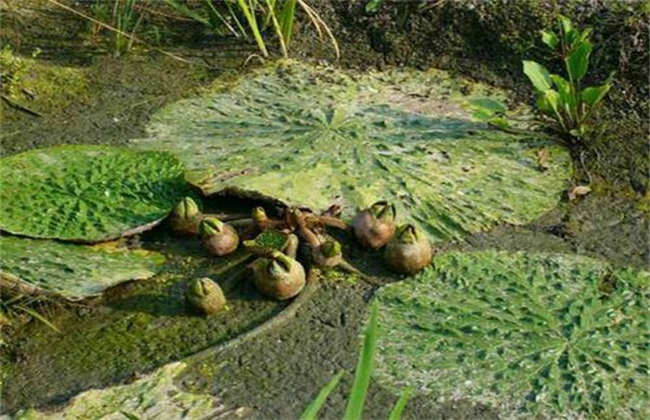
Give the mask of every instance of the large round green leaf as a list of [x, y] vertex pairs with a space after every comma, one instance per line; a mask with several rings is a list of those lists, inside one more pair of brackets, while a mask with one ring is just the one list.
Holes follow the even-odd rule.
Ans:
[[0, 237], [0, 275], [4, 287], [25, 287], [57, 294], [71, 300], [75, 300], [100, 294], [106, 289], [124, 281], [149, 278], [161, 268], [164, 258], [161, 254], [142, 250], [132, 251], [121, 249], [116, 249], [103, 245], [90, 246], [62, 243], [49, 240], [35, 240], [11, 237]]
[[[521, 223], [536, 218], [555, 205], [569, 175], [570, 164], [567, 153], [543, 140], [510, 136], [500, 132], [484, 130], [485, 126], [472, 122], [464, 106], [471, 97], [493, 94], [485, 87], [454, 79], [439, 71], [394, 71], [360, 74], [290, 62], [265, 68], [242, 78], [231, 88], [220, 86], [213, 92], [168, 106], [154, 116], [149, 126], [150, 138], [137, 140], [138, 147], [172, 151], [182, 159], [191, 171], [189, 178], [207, 194], [232, 188], [258, 192], [286, 202], [322, 209], [334, 203], [340, 203], [349, 217], [357, 207], [364, 207], [380, 199], [393, 200], [397, 205], [401, 220], [418, 222], [434, 239], [448, 239], [488, 228], [499, 222]], [[543, 147], [550, 152], [550, 169], [544, 173], [537, 168], [535, 155]]]
[[648, 360], [649, 336], [648, 289], [650, 273], [631, 270], [615, 270], [606, 263], [579, 256], [555, 254], [533, 254], [487, 251], [472, 253], [450, 253], [436, 258], [433, 266], [415, 278], [385, 286], [378, 293], [381, 329], [376, 374], [379, 381], [398, 392], [409, 386], [438, 398], [468, 398], [490, 404], [505, 410], [518, 410], [554, 417], [560, 414], [576, 417], [601, 415], [605, 418], [638, 418], [645, 409], [650, 390]]
[[148, 227], [165, 217], [183, 195], [186, 190], [182, 164], [170, 154], [162, 152], [139, 152], [122, 148], [98, 146], [62, 146], [46, 149], [34, 150], [8, 157], [0, 160], [0, 179], [3, 184], [0, 193], [0, 229], [15, 234], [39, 238], [49, 238], [85, 242], [97, 242], [116, 238]]

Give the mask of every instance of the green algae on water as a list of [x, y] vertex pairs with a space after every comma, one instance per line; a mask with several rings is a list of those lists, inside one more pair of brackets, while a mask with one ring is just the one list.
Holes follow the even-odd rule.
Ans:
[[271, 230], [266, 230], [256, 237], [254, 241], [254, 245], [258, 247], [263, 248], [279, 250], [283, 249], [287, 242], [287, 235], [283, 233]]

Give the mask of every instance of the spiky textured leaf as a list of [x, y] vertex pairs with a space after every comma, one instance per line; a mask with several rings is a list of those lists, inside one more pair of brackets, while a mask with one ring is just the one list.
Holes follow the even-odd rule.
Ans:
[[101, 294], [105, 289], [125, 281], [151, 277], [156, 273], [164, 261], [164, 257], [157, 253], [146, 251], [134, 251], [115, 249], [105, 246], [89, 246], [63, 243], [47, 240], [38, 240], [10, 237], [0, 237], [0, 274], [6, 275], [40, 289], [58, 294], [68, 299], [74, 300]]
[[138, 152], [123, 148], [99, 146], [60, 146], [53, 148], [34, 150], [5, 158], [0, 161], [0, 178], [2, 182], [0, 193], [0, 229], [15, 234], [38, 238], [50, 238], [86, 242], [97, 242], [116, 238], [130, 231], [153, 223], [165, 217], [183, 196], [185, 189], [182, 164], [168, 153], [154, 152]]
[[188, 392], [177, 384], [177, 379], [187, 367], [185, 363], [177, 362], [166, 365], [143, 377], [129, 384], [115, 386], [103, 389], [93, 389], [82, 393], [73, 398], [67, 405], [54, 412], [42, 412], [31, 409], [17, 414], [14, 418], [22, 420], [35, 420], [57, 418], [61, 418], [144, 419], [162, 418], [171, 419], [215, 418], [219, 416], [226, 416], [234, 411], [227, 409], [219, 399], [209, 394], [196, 394]]
[[[242, 78], [234, 87], [172, 104], [155, 115], [149, 127], [151, 138], [138, 140], [138, 147], [174, 151], [193, 171], [189, 178], [208, 194], [233, 187], [275, 197], [289, 204], [305, 205], [315, 209], [325, 209], [336, 201], [343, 205], [345, 215], [351, 216], [356, 207], [365, 207], [382, 198], [397, 203], [400, 220], [416, 222], [435, 239], [445, 239], [484, 229], [500, 222], [521, 223], [537, 217], [554, 206], [569, 174], [568, 158], [565, 152], [539, 139], [511, 137], [499, 132], [485, 130], [485, 125], [471, 121], [470, 112], [464, 108], [470, 97], [495, 96], [495, 92], [462, 80], [453, 80], [442, 72], [394, 71], [360, 74], [293, 63], [287, 63], [264, 69]], [[552, 149], [552, 169], [543, 173], [536, 169], [534, 153], [541, 146]]]
[[580, 256], [494, 252], [450, 253], [436, 258], [434, 265], [416, 278], [382, 287], [377, 297], [380, 304], [380, 333], [377, 367], [378, 379], [398, 392], [406, 385], [439, 398], [465, 397], [495, 405], [504, 410], [513, 409], [553, 417], [558, 414], [601, 415], [607, 418], [641, 418], [648, 399], [648, 350], [650, 346], [647, 288], [650, 274], [631, 270], [614, 270], [606, 263]]

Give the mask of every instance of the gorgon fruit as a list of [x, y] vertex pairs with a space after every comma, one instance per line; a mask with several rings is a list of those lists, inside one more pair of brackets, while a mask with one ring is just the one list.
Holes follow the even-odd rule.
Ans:
[[209, 278], [198, 278], [194, 279], [190, 282], [186, 291], [186, 302], [190, 309], [205, 315], [211, 315], [223, 310], [226, 304], [226, 299], [222, 290], [218, 284]]
[[426, 266], [431, 262], [433, 253], [431, 245], [425, 235], [411, 224], [406, 224], [398, 228], [394, 237], [386, 246], [384, 257], [390, 267], [397, 272], [405, 274], [415, 274]]
[[388, 243], [393, 236], [396, 228], [395, 221], [396, 213], [395, 206], [385, 201], [378, 201], [366, 209], [358, 213], [354, 219], [352, 224], [356, 236], [361, 245], [367, 248], [378, 249]]
[[258, 291], [267, 296], [280, 300], [285, 300], [293, 297], [300, 293], [304, 287], [306, 282], [305, 272], [303, 266], [296, 260], [278, 251], [274, 251], [269, 257], [260, 258], [252, 263], [252, 267], [254, 284]]
[[201, 222], [199, 228], [202, 243], [205, 249], [212, 255], [221, 256], [229, 254], [233, 252], [237, 249], [239, 242], [239, 238], [235, 229], [231, 226], [214, 217], [206, 217]]
[[186, 235], [194, 235], [198, 234], [200, 221], [202, 216], [197, 204], [193, 199], [185, 196], [173, 210], [168, 219], [170, 228], [177, 234]]

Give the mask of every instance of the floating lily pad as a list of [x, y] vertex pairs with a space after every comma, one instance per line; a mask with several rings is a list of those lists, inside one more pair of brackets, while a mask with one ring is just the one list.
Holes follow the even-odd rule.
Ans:
[[89, 246], [63, 243], [47, 240], [35, 240], [11, 237], [0, 237], [0, 275], [10, 282], [14, 281], [27, 284], [27, 286], [58, 294], [68, 299], [74, 300], [101, 294], [106, 289], [124, 281], [149, 278], [159, 270], [164, 260], [163, 256], [154, 252], [139, 250], [134, 251], [115, 249], [104, 246]]
[[[219, 86], [214, 93], [172, 104], [155, 115], [148, 128], [151, 137], [134, 141], [140, 148], [173, 151], [190, 168], [189, 179], [207, 194], [235, 188], [276, 198], [288, 204], [304, 205], [321, 210], [336, 202], [342, 204], [345, 216], [351, 216], [357, 207], [365, 207], [382, 198], [396, 202], [401, 221], [415, 221], [435, 239], [457, 238], [469, 232], [480, 231], [501, 222], [522, 223], [536, 218], [554, 206], [569, 176], [570, 167], [568, 154], [544, 140], [528, 137], [516, 137], [485, 129], [485, 125], [472, 122], [470, 114], [464, 107], [470, 98], [489, 94], [502, 95], [482, 86], [454, 79], [439, 71], [392, 71], [362, 74], [289, 62], [262, 69], [244, 77], [230, 90]], [[551, 157], [549, 171], [541, 172], [537, 166], [534, 153], [541, 148], [547, 148]]]
[[649, 337], [648, 289], [650, 273], [631, 270], [615, 270], [606, 263], [584, 257], [556, 254], [530, 254], [487, 251], [472, 253], [451, 253], [436, 258], [434, 265], [415, 278], [383, 287], [378, 294], [381, 332], [378, 345], [377, 380], [400, 393], [406, 385], [439, 399], [467, 398], [502, 408], [555, 417], [561, 413], [569, 417], [640, 418], [647, 405], [650, 390], [648, 358]]
[[[14, 418], [22, 420], [33, 420], [57, 418], [134, 419], [148, 418], [183, 419], [212, 418], [234, 414], [235, 410], [227, 408], [220, 399], [208, 394], [194, 394], [184, 390], [176, 384], [176, 379], [186, 369], [186, 363], [177, 362], [166, 365], [147, 375], [129, 384], [116, 386], [103, 389], [95, 389], [83, 392], [70, 401], [65, 407], [55, 412], [42, 412], [31, 409], [17, 414]], [[237, 413], [241, 414], [242, 409], [238, 409]]]
[[34, 150], [5, 158], [0, 160], [0, 178], [2, 182], [0, 193], [0, 229], [14, 234], [38, 238], [48, 238], [84, 242], [97, 242], [112, 239], [143, 230], [162, 220], [184, 195], [186, 191], [183, 165], [170, 154], [162, 152], [137, 152], [129, 149], [99, 146], [62, 146], [46, 149]]

